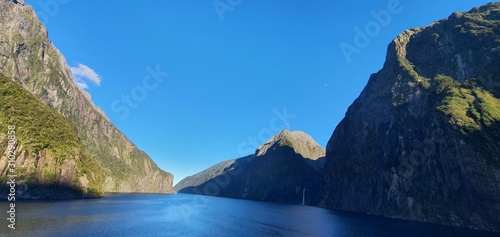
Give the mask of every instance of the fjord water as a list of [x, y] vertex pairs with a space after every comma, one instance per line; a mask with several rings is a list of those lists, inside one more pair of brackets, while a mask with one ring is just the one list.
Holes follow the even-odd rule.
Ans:
[[445, 226], [394, 220], [366, 215], [334, 211], [313, 207], [203, 196], [185, 194], [167, 195], [145, 194], [110, 194], [107, 198], [99, 199], [52, 201], [39, 201], [17, 202], [17, 218], [16, 230], [7, 229], [3, 221], [0, 236], [115, 236], [119, 237], [130, 236], [319, 236], [467, 236], [496, 236], [492, 233], [483, 232]]

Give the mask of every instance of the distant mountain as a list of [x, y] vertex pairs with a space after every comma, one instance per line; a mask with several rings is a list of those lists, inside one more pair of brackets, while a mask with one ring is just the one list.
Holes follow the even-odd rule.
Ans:
[[[109, 120], [100, 109], [93, 104], [88, 93], [77, 87], [65, 59], [49, 40], [46, 29], [37, 18], [32, 8], [21, 1], [9, 0], [0, 0], [0, 72], [23, 87], [45, 104], [56, 111], [75, 124], [78, 131], [78, 135], [90, 158], [96, 162], [101, 169], [104, 177], [103, 186], [104, 191], [131, 192], [173, 193], [172, 183], [173, 176], [159, 168], [144, 152], [140, 150], [121, 133]], [[4, 181], [3, 175], [0, 181]]]
[[447, 19], [432, 23], [430, 26], [403, 31], [389, 46], [385, 63], [382, 70], [371, 76], [368, 83], [360, 95], [349, 108], [344, 118], [336, 128], [327, 146], [324, 181], [326, 185], [318, 205], [330, 208], [381, 215], [388, 217], [500, 231], [500, 26], [500, 3], [491, 3], [464, 13], [454, 13]]
[[175, 187], [178, 192], [247, 199], [291, 203], [302, 203], [302, 189], [306, 188], [306, 201], [309, 203], [317, 192], [321, 181], [321, 172], [325, 150], [320, 146], [308, 135], [299, 131], [292, 132], [284, 130], [262, 145], [256, 150], [255, 154], [240, 158], [219, 163], [201, 172], [180, 181]]
[[[72, 198], [99, 197], [103, 196], [103, 174], [97, 163], [86, 154], [85, 149], [78, 136], [76, 125], [45, 105], [27, 91], [4, 76], [0, 73], [0, 129], [0, 152], [1, 156], [0, 163], [0, 174], [2, 178], [12, 174], [17, 175], [14, 179], [21, 182], [17, 182], [17, 199], [24, 198], [28, 199], [35, 198]], [[11, 143], [17, 152], [15, 163], [16, 167], [12, 173], [8, 158], [9, 136], [14, 136]], [[7, 197], [7, 189], [1, 189], [0, 196]], [[11, 130], [7, 128], [14, 126]]]

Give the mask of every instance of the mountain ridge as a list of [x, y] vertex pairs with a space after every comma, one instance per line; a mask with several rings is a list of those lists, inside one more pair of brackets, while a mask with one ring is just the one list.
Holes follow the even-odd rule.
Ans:
[[317, 144], [311, 136], [301, 131], [294, 131], [292, 132], [286, 129], [276, 134], [268, 141], [263, 144], [257, 148], [256, 154], [257, 156], [264, 155], [270, 147], [275, 144], [279, 144], [281, 146], [288, 146], [292, 148], [298, 154], [307, 159], [314, 160], [324, 156], [325, 154], [324, 148]]
[[379, 72], [372, 74], [365, 88], [349, 108], [344, 118], [336, 128], [327, 145], [324, 181], [325, 185], [317, 205], [324, 207], [380, 215], [396, 218], [496, 231], [500, 231], [500, 154], [500, 102], [499, 97], [500, 59], [500, 3], [490, 3], [467, 12], [453, 13], [446, 19], [434, 22], [430, 26], [406, 30], [389, 44], [385, 63]]
[[78, 127], [78, 135], [86, 147], [89, 155], [104, 169], [104, 190], [108, 192], [130, 192], [173, 193], [173, 175], [160, 169], [144, 152], [140, 150], [122, 133], [114, 126], [100, 109], [94, 105], [88, 94], [76, 85], [65, 59], [49, 39], [45, 27], [40, 23], [31, 6], [25, 4], [21, 1], [1, 0], [0, 5], [0, 65], [0, 72], [17, 82], [47, 105], [55, 110], [73, 122]]
[[[188, 193], [255, 200], [291, 203], [300, 203], [302, 199], [302, 190], [306, 188], [311, 190], [307, 192], [306, 198], [308, 203], [313, 199], [314, 191], [319, 187], [320, 173], [325, 160], [318, 156], [324, 155], [324, 150], [308, 135], [302, 132], [285, 130], [276, 134], [269, 140], [256, 149], [255, 153], [245, 157], [224, 161], [216, 164], [205, 170], [181, 180], [174, 188], [178, 193]], [[310, 158], [305, 158], [299, 153], [310, 154]]]

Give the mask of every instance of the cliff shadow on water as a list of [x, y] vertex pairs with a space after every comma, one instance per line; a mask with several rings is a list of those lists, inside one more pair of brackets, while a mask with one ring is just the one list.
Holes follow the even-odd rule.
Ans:
[[14, 188], [15, 192], [15, 195], [12, 195], [11, 189], [12, 187], [8, 184], [3, 184], [0, 188], [0, 199], [7, 201], [32, 200], [49, 200], [78, 199], [97, 198], [101, 198], [105, 196], [100, 195], [96, 196], [94, 195], [90, 195], [86, 192], [80, 188], [73, 185], [59, 184], [40, 184], [26, 185], [22, 183], [18, 183]]

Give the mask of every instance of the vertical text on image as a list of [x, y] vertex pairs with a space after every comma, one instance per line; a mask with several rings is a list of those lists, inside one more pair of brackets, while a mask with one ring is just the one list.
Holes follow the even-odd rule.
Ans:
[[8, 227], [15, 230], [16, 220], [16, 208], [15, 204], [16, 198], [16, 180], [15, 180], [17, 176], [16, 171], [16, 147], [17, 141], [15, 127], [14, 125], [9, 125], [7, 134], [8, 142], [7, 146], [8, 166], [8, 171], [7, 176], [8, 180], [7, 185], [9, 191], [7, 199], [9, 204], [7, 213]]

